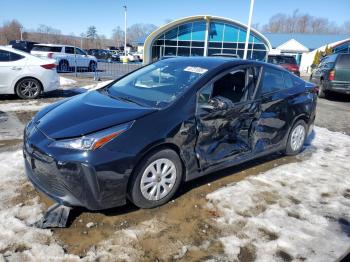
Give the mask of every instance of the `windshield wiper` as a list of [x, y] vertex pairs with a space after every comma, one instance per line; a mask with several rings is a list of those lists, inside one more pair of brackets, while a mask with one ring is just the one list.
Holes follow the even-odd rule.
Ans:
[[133, 103], [143, 107], [149, 107], [148, 105], [144, 104], [141, 103], [134, 100], [129, 97], [125, 96], [115, 96], [110, 93], [108, 88], [104, 89], [104, 92], [110, 97], [114, 99], [120, 100], [123, 101], [130, 103]]

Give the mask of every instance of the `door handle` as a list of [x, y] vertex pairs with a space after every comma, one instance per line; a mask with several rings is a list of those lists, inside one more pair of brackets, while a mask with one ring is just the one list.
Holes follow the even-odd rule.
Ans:
[[15, 66], [10, 69], [14, 70], [22, 70], [22, 68], [20, 67]]

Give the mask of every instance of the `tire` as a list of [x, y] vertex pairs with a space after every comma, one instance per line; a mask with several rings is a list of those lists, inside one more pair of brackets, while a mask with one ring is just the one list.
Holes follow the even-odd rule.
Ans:
[[287, 142], [285, 153], [287, 155], [296, 155], [301, 152], [302, 149], [305, 142], [306, 137], [307, 133], [307, 126], [304, 120], [298, 120], [290, 131]]
[[59, 63], [58, 70], [61, 72], [68, 72], [69, 70], [69, 65], [68, 61], [64, 60], [61, 60]]
[[93, 61], [90, 61], [88, 69], [90, 72], [95, 72], [97, 69], [97, 63]]
[[[164, 204], [172, 198], [180, 186], [182, 179], [182, 163], [177, 153], [170, 149], [165, 149], [151, 153], [144, 158], [135, 170], [130, 185], [128, 193], [132, 203], [141, 208], [153, 208]], [[163, 175], [158, 172], [162, 171]], [[167, 171], [163, 170], [167, 169]]]
[[15, 92], [19, 98], [20, 97], [22, 99], [34, 99], [38, 98], [42, 91], [42, 85], [37, 79], [31, 78], [24, 78], [17, 82], [15, 88]]
[[319, 87], [318, 96], [320, 98], [326, 98], [327, 96], [327, 92], [324, 87], [323, 81], [321, 78]]

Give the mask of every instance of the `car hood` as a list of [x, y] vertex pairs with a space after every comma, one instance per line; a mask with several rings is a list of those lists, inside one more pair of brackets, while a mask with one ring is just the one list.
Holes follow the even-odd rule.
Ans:
[[58, 103], [57, 106], [51, 106], [47, 109], [43, 109], [34, 120], [36, 126], [49, 137], [55, 139], [70, 138], [77, 137], [134, 120], [158, 110], [153, 108], [143, 107], [133, 103], [126, 102], [112, 98], [97, 91], [91, 91], [72, 98], [62, 103]]

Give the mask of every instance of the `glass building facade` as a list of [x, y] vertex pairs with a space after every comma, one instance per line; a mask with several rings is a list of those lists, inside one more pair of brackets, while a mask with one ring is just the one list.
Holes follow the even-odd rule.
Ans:
[[[235, 54], [242, 58], [244, 52], [247, 30], [244, 26], [227, 20], [221, 20], [215, 19], [211, 20], [199, 19], [198, 20], [188, 21], [176, 24], [160, 34], [153, 40], [152, 45], [151, 60], [155, 61], [164, 56], [210, 56], [214, 54]], [[265, 61], [269, 50], [269, 43], [255, 32], [251, 32], [249, 39], [248, 52], [247, 59]]]

